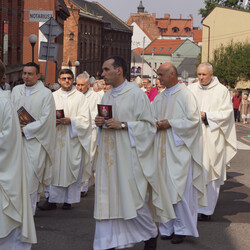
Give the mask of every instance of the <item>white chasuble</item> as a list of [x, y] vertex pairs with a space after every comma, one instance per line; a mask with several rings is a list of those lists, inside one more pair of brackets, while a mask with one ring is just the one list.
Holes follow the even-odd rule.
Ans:
[[150, 191], [150, 199], [149, 204], [153, 213], [153, 219], [160, 221], [166, 221], [175, 217], [170, 199], [167, 199], [162, 193], [167, 192], [164, 182], [162, 180], [155, 161], [153, 148], [156, 128], [148, 98], [138, 87], [136, 83], [127, 83], [125, 86], [115, 97], [112, 95], [113, 89], [108, 90], [102, 98], [102, 104], [108, 105], [112, 105], [112, 115], [115, 120], [127, 122], [129, 127], [132, 132], [134, 143], [131, 144], [130, 138], [128, 130], [117, 130], [104, 128], [100, 129], [100, 139], [98, 145], [95, 163], [96, 169], [95, 204], [94, 218], [98, 220], [123, 218], [125, 220], [137, 217], [137, 210], [141, 208], [144, 204], [147, 191]]
[[63, 109], [65, 117], [71, 118], [71, 125], [58, 125], [56, 135], [56, 145], [55, 168], [53, 169], [52, 180], [52, 186], [67, 187], [76, 182], [80, 172], [81, 164], [83, 161], [83, 171], [82, 182], [88, 180], [91, 175], [90, 156], [89, 158], [91, 141], [91, 119], [88, 102], [85, 96], [74, 88], [69, 92], [65, 92], [60, 89], [54, 92], [53, 93], [57, 111]]
[[167, 185], [171, 198], [172, 204], [175, 204], [182, 199], [185, 189], [187, 181], [191, 160], [194, 160], [193, 172], [192, 174], [194, 187], [198, 190], [198, 201], [200, 206], [205, 206], [207, 203], [205, 191], [204, 172], [202, 165], [202, 132], [200, 116], [197, 103], [195, 98], [191, 91], [187, 89], [185, 85], [177, 84], [170, 95], [167, 94], [167, 89], [160, 93], [155, 99], [152, 104], [155, 117], [158, 121], [166, 119], [170, 122], [171, 128], [166, 130], [159, 130], [157, 133], [155, 146], [158, 153], [157, 163], [161, 168], [164, 174], [165, 181]]
[[0, 93], [0, 238], [7, 237], [14, 229], [19, 227], [21, 231], [21, 241], [29, 243], [36, 243], [36, 234], [30, 200], [27, 184], [24, 161], [23, 160], [23, 151], [21, 133], [20, 127], [16, 111], [13, 107], [10, 100], [10, 91], [4, 91]]
[[54, 99], [50, 90], [45, 87], [41, 81], [38, 81], [33, 87], [28, 96], [26, 94], [29, 87], [26, 87], [25, 84], [17, 86], [12, 90], [12, 101], [16, 110], [17, 110], [22, 106], [28, 111], [35, 120], [34, 122], [30, 123], [24, 127], [25, 131], [30, 135], [32, 135], [31, 138], [27, 138], [23, 135], [24, 156], [27, 172], [27, 176], [30, 195], [36, 191], [41, 192], [44, 185], [50, 185], [51, 181], [51, 177], [52, 167], [54, 163], [55, 147], [56, 123], [56, 116]]
[[204, 89], [199, 82], [189, 85], [190, 90], [193, 92], [198, 102], [200, 111], [206, 112], [209, 125], [202, 124], [203, 134], [203, 162], [205, 169], [205, 180], [207, 185], [211, 181], [218, 179], [221, 179], [222, 185], [226, 179], [226, 164], [233, 158], [237, 151], [236, 144], [236, 134], [233, 110], [230, 94], [227, 88], [218, 81], [217, 77], [214, 77], [212, 82]]
[[97, 129], [95, 123], [95, 117], [96, 117], [98, 113], [97, 104], [100, 104], [101, 102], [101, 96], [97, 93], [93, 91], [90, 87], [85, 95], [88, 101], [91, 115], [92, 123], [92, 134], [91, 143], [90, 158], [91, 166], [93, 165], [93, 161], [96, 150], [97, 131]]

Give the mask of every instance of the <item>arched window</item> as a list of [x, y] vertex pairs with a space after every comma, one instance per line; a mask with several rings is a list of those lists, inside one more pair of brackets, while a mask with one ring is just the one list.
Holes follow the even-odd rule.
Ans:
[[174, 33], [178, 33], [179, 32], [179, 28], [177, 27], [173, 27], [172, 30]]
[[186, 27], [184, 28], [185, 32], [190, 32], [192, 30], [188, 27]]
[[141, 67], [138, 67], [136, 73], [141, 73]]
[[135, 68], [134, 65], [131, 69], [131, 73], [135, 73]]

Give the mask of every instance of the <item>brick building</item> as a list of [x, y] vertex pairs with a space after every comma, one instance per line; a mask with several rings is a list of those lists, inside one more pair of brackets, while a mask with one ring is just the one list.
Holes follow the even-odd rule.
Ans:
[[21, 77], [22, 67], [22, 55], [23, 49], [22, 45], [23, 29], [23, 16], [24, 0], [0, 0], [0, 59], [6, 64], [7, 78], [8, 81], [16, 80]]
[[[38, 39], [35, 45], [34, 50], [34, 61], [40, 65], [40, 70], [43, 78], [45, 75], [46, 62], [38, 59], [41, 41], [47, 41], [39, 30], [39, 27], [45, 22], [52, 16], [64, 30], [64, 22], [70, 15], [66, 6], [63, 0], [46, 0], [40, 1], [28, 0], [24, 0], [24, 11], [23, 34], [23, 64], [32, 61], [32, 48], [29, 41], [29, 35], [33, 34], [37, 35]], [[53, 83], [57, 81], [57, 71], [61, 68], [63, 57], [63, 33], [53, 41], [58, 44], [58, 55], [56, 61], [49, 61], [48, 66], [47, 76], [46, 83]]]
[[[102, 71], [101, 67], [103, 62], [108, 56], [115, 55], [122, 56], [128, 63], [128, 68], [130, 68], [131, 54], [131, 42], [132, 32], [127, 25], [107, 9], [97, 2], [92, 2], [81, 0], [65, 0], [66, 3], [71, 16], [65, 23], [64, 50], [63, 67], [70, 67], [73, 72], [81, 73], [81, 72], [86, 70], [89, 74], [95, 76], [100, 75]], [[80, 63], [78, 67], [74, 66], [76, 61]]]
[[[157, 18], [155, 13], [152, 13], [152, 15], [145, 11], [145, 9], [142, 4], [141, 0], [137, 9], [137, 13], [131, 13], [127, 23], [129, 26], [133, 27], [134, 31], [133, 35], [132, 40], [133, 49], [137, 47], [137, 45], [142, 48], [143, 40], [145, 38], [144, 43], [145, 47], [152, 41], [155, 39], [177, 39], [186, 40], [187, 38], [192, 41], [194, 41], [194, 33], [193, 20], [193, 16], [190, 14], [188, 18], [182, 18], [181, 14], [179, 18], [171, 18], [169, 14], [164, 14], [164, 18]], [[197, 30], [195, 28], [195, 34], [197, 34]], [[202, 40], [197, 41], [197, 38], [195, 42], [199, 42]], [[152, 40], [149, 42], [148, 40]]]

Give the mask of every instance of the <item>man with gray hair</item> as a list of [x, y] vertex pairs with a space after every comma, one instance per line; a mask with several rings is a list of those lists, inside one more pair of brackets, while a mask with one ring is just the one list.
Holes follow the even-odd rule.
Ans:
[[199, 81], [188, 86], [192, 92], [193, 92], [197, 99], [203, 124], [202, 123], [203, 133], [203, 161], [208, 201], [208, 206], [206, 207], [199, 208], [198, 212], [200, 213], [198, 220], [203, 221], [210, 220], [215, 208], [218, 198], [220, 187], [226, 179], [226, 164], [233, 158], [236, 153], [236, 135], [232, 104], [230, 94], [227, 88], [219, 82], [218, 78], [213, 76], [213, 68], [211, 64], [207, 63], [201, 63], [197, 69], [197, 74]]
[[[91, 166], [93, 166], [93, 161], [96, 150], [97, 129], [94, 120], [98, 113], [97, 104], [101, 103], [101, 95], [100, 95], [91, 88], [90, 87], [90, 79], [89, 75], [85, 70], [83, 73], [77, 76], [76, 81], [76, 89], [85, 95], [89, 103], [90, 113], [91, 113], [92, 125], [91, 143], [90, 152], [90, 158]], [[84, 185], [81, 191], [81, 195], [82, 197], [86, 196], [89, 187], [91, 183], [91, 182], [90, 178], [87, 182], [83, 183]]]

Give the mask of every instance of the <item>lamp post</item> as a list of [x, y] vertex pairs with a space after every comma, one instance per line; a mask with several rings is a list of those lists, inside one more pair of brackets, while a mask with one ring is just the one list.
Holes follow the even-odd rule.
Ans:
[[29, 41], [32, 47], [32, 62], [34, 62], [34, 47], [37, 41], [37, 36], [35, 34], [31, 34], [29, 37]]
[[76, 69], [76, 75], [75, 78], [78, 74], [78, 68], [80, 64], [80, 62], [79, 61], [75, 61], [75, 64], [74, 62]]

